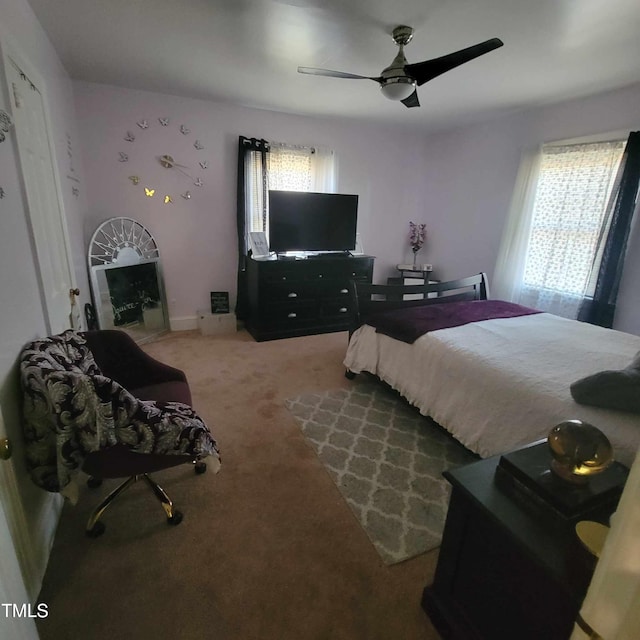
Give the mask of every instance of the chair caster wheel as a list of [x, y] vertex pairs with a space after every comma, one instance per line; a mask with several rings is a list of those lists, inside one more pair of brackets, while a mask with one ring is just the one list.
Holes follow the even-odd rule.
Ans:
[[182, 522], [183, 516], [182, 512], [178, 511], [179, 510], [174, 510], [172, 516], [167, 518], [167, 522], [171, 525], [176, 526]]
[[205, 462], [199, 462], [195, 463], [194, 468], [196, 474], [202, 474], [206, 472], [207, 468], [207, 466]]
[[101, 536], [104, 532], [106, 527], [104, 523], [98, 520], [91, 529], [87, 529], [85, 533], [86, 533], [87, 537], [94, 538]]
[[346, 369], [344, 374], [347, 379], [351, 380], [355, 379], [356, 375], [357, 374], [353, 372], [348, 369]]
[[103, 480], [100, 478], [95, 477], [91, 476], [92, 477], [89, 477], [87, 481], [87, 485], [90, 489], [94, 489], [100, 487], [102, 484]]

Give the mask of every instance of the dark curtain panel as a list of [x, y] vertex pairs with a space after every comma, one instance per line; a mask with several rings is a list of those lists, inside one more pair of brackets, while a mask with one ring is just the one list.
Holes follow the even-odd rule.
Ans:
[[607, 218], [609, 219], [608, 231], [603, 240], [602, 248], [597, 254], [602, 256], [599, 269], [591, 276], [596, 279], [592, 298], [585, 298], [578, 315], [579, 320], [609, 328], [613, 325], [619, 286], [622, 277], [627, 243], [636, 206], [640, 179], [640, 132], [631, 132], [626, 145], [608, 206]]
[[[238, 252], [237, 299], [235, 312], [238, 319], [243, 320], [247, 317], [248, 307], [248, 294], [246, 272], [246, 263], [248, 258], [247, 229], [247, 167], [251, 153], [259, 153], [262, 157], [261, 165], [263, 174], [262, 179], [263, 198], [262, 202], [267, 203], [266, 155], [269, 149], [269, 144], [266, 140], [239, 136], [237, 184], [237, 218]], [[263, 220], [266, 220], [266, 211], [263, 211]]]

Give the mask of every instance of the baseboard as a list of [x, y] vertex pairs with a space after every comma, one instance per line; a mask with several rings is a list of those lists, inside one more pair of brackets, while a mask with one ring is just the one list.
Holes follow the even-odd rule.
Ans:
[[195, 316], [181, 317], [171, 317], [169, 321], [171, 331], [177, 331], [196, 330], [198, 327], [198, 318], [194, 315]]

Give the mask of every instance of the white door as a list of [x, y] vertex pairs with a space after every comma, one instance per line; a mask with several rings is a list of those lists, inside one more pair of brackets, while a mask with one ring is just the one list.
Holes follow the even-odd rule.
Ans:
[[35, 74], [32, 70], [28, 76], [23, 65], [10, 54], [4, 58], [11, 104], [13, 113], [21, 167], [23, 175], [33, 243], [37, 257], [42, 301], [48, 321], [48, 334], [55, 334], [71, 327], [79, 328], [79, 316], [74, 299], [78, 292], [75, 285], [62, 202], [43, 96], [34, 79]]
[[[12, 519], [16, 519], [14, 507], [19, 509], [19, 502], [15, 495], [15, 477], [12, 459], [4, 460], [0, 456], [0, 638], [15, 640], [37, 640], [38, 635], [34, 619], [24, 615], [25, 611], [24, 606], [30, 603], [25, 586], [24, 579], [19, 566], [14, 539], [17, 535], [20, 528], [20, 518], [10, 526], [9, 522], [10, 514], [5, 510], [13, 510]], [[0, 409], [0, 448], [4, 445], [6, 434], [3, 418]], [[11, 536], [14, 529], [14, 537]], [[16, 605], [17, 609], [12, 606]]]

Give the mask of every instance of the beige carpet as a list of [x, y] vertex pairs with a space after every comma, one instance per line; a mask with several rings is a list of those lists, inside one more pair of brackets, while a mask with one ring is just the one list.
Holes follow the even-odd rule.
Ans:
[[185, 370], [192, 386], [195, 407], [210, 425], [222, 449], [223, 467], [218, 475], [195, 476], [190, 468], [182, 466], [155, 476], [185, 515], [179, 527], [168, 527], [161, 508], [142, 482], [120, 497], [103, 517], [107, 528], [103, 537], [92, 541], [84, 536], [84, 524], [91, 510], [114, 482], [92, 491], [83, 487], [78, 506], [65, 505], [40, 598], [49, 607], [50, 617], [37, 621], [42, 640], [160, 639], [197, 638], [223, 640], [390, 640], [433, 640], [439, 638], [420, 606], [421, 589], [432, 580], [438, 551], [433, 551], [393, 566], [385, 565], [283, 403], [285, 399], [313, 391], [346, 388], [352, 383], [344, 378], [342, 362], [348, 336], [342, 333], [257, 343], [244, 332], [228, 337], [201, 337], [196, 331], [170, 334], [144, 347], [154, 357]]

